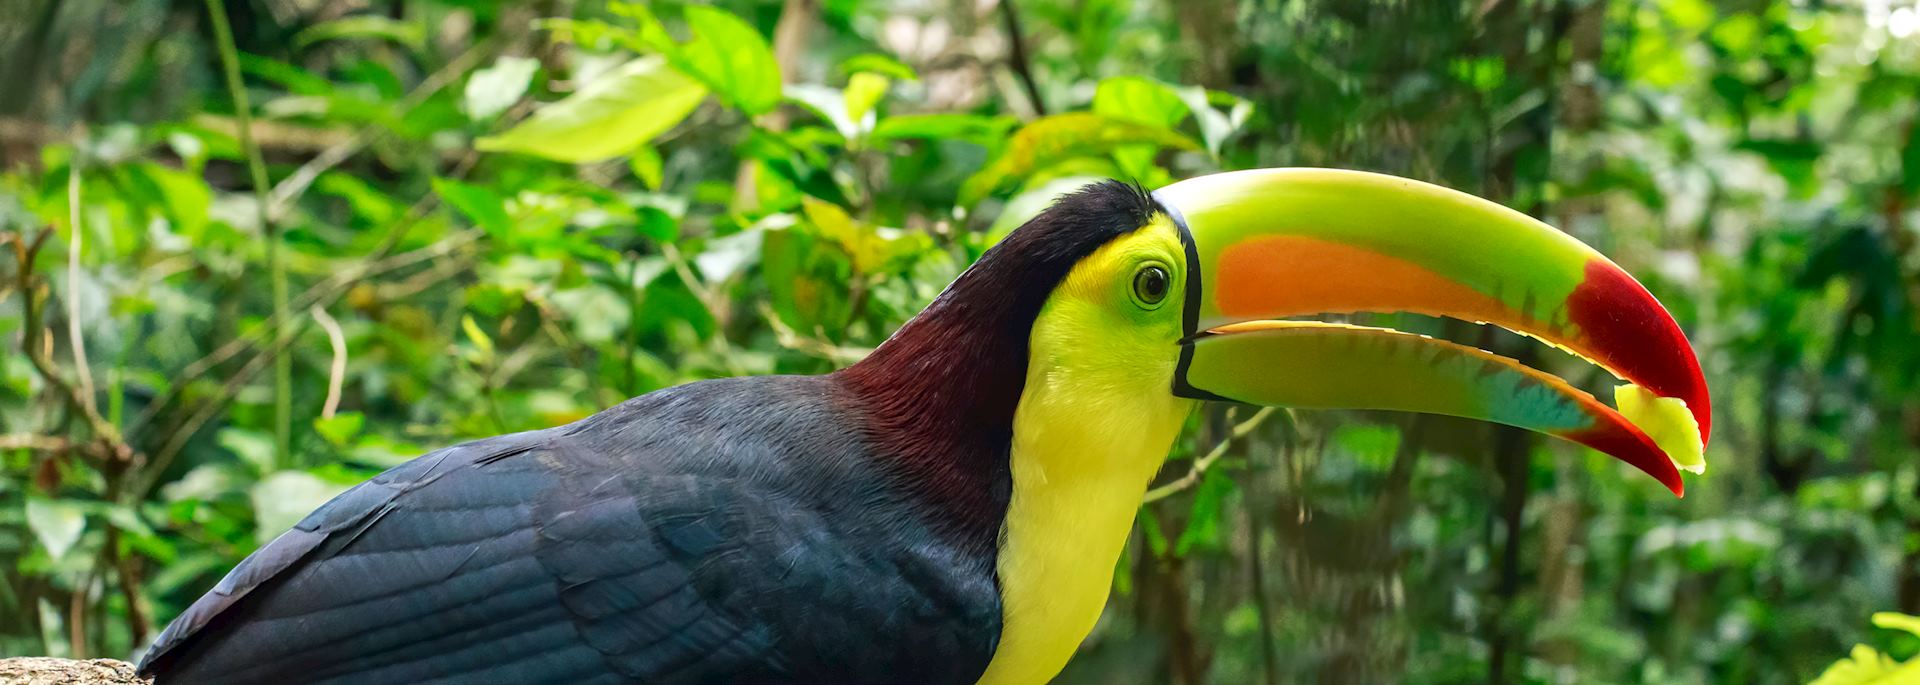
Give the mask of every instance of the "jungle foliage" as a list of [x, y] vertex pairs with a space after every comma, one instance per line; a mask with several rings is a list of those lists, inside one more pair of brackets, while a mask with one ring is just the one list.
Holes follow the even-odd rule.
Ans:
[[[1107, 176], [1154, 186], [1203, 172], [1265, 166], [1341, 166], [1408, 175], [1486, 196], [1541, 217], [1611, 255], [1669, 305], [1698, 348], [1719, 408], [1708, 470], [1681, 500], [1601, 455], [1508, 430], [1424, 416], [1213, 409], [1195, 419], [1142, 511], [1106, 616], [1060, 682], [1808, 683], [1850, 651], [1856, 659], [1825, 683], [1867, 682], [1920, 650], [1920, 636], [1871, 628], [1875, 612], [1920, 613], [1920, 107], [1920, 10], [1909, 0], [726, 0], [711, 5], [667, 0], [17, 0], [0, 3], [0, 485], [0, 654], [127, 656], [248, 552], [342, 489], [422, 452], [466, 439], [562, 424], [641, 392], [722, 375], [825, 372], [859, 359], [994, 241], [1061, 191]], [[1608, 379], [1557, 352], [1477, 326], [1396, 316], [1391, 324], [1490, 346], [1604, 391]]]

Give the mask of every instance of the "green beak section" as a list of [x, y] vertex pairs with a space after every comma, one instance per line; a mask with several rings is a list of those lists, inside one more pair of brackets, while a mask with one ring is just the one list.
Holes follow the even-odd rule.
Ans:
[[[1593, 249], [1535, 219], [1482, 199], [1416, 181], [1362, 172], [1318, 169], [1273, 169], [1223, 173], [1182, 181], [1153, 194], [1186, 232], [1188, 243], [1187, 339], [1176, 390], [1186, 396], [1299, 407], [1401, 410], [1462, 416], [1518, 426], [1589, 445], [1639, 467], [1680, 494], [1683, 488], [1675, 467], [1699, 470], [1712, 415], [1704, 381], [1686, 338], [1664, 308], [1634, 279]], [[1617, 394], [1619, 407], [1610, 407], [1558, 378], [1477, 349], [1384, 329], [1278, 321], [1284, 317], [1350, 312], [1408, 312], [1498, 325], [1567, 350], [1629, 381]]]

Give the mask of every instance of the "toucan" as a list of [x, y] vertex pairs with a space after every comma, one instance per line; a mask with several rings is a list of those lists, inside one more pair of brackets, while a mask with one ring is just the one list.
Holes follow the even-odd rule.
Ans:
[[[1299, 168], [1234, 171], [1192, 178], [1153, 191], [1111, 180], [1068, 194], [1003, 238], [864, 360], [829, 374], [704, 380], [646, 394], [569, 425], [484, 439], [428, 453], [348, 490], [248, 557], [158, 636], [138, 669], [160, 683], [1042, 683], [1059, 673], [1100, 616], [1141, 499], [1198, 402], [1422, 412], [1472, 418], [1557, 436], [1614, 456], [1682, 494], [1681, 469], [1699, 470], [1712, 414], [1701, 367], [1679, 325], [1638, 281], [1592, 248], [1528, 216], [1480, 198], [1412, 180], [1364, 172]], [[1561, 348], [1621, 379], [1611, 406], [1560, 378], [1476, 348], [1391, 329], [1308, 320], [1315, 314], [1399, 311], [1497, 325]]]

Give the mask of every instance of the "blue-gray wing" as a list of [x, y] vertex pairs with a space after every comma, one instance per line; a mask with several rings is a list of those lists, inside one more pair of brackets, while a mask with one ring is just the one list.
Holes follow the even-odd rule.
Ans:
[[[817, 592], [795, 594], [790, 575], [796, 568], [814, 577], [837, 573], [853, 588], [863, 573], [899, 575], [857, 551], [844, 549], [818, 517], [735, 479], [619, 472], [597, 455], [576, 454], [565, 437], [536, 433], [492, 439], [424, 456], [345, 493], [250, 557], [164, 631], [140, 668], [162, 683], [521, 683], [525, 682], [618, 683], [795, 682], [791, 649], [810, 665], [822, 664], [809, 639], [781, 640], [781, 622], [820, 614], [818, 625], [831, 625], [832, 602], [850, 600]], [[842, 648], [872, 651], [869, 643]]]

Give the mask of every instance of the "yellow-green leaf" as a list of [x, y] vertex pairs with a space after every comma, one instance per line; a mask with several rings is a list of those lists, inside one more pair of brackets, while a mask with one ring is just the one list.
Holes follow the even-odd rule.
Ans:
[[461, 322], [463, 331], [468, 338], [483, 355], [492, 355], [494, 351], [493, 340], [481, 329], [470, 315], [464, 315]]
[[1895, 612], [1877, 612], [1870, 617], [1873, 625], [1880, 628], [1904, 631], [1920, 637], [1920, 617], [1917, 617]]
[[1104, 155], [1121, 146], [1139, 144], [1186, 149], [1200, 148], [1191, 139], [1162, 127], [1145, 125], [1089, 113], [1080, 112], [1043, 117], [1028, 124], [1015, 133], [1000, 156], [965, 182], [960, 193], [960, 204], [970, 205], [1012, 183], [1052, 164], [1072, 158]]
[[851, 77], [843, 95], [845, 106], [849, 120], [862, 130], [872, 128], [871, 117], [875, 107], [885, 95], [892, 81], [887, 77], [876, 73], [863, 71], [855, 74]]
[[657, 148], [651, 145], [641, 145], [631, 152], [629, 160], [632, 170], [648, 190], [658, 191], [663, 180], [664, 168], [664, 161]]
[[630, 152], [681, 122], [707, 94], [705, 86], [668, 65], [662, 57], [650, 56], [629, 61], [595, 80], [571, 96], [538, 109], [533, 115], [500, 135], [482, 138], [475, 144], [479, 150], [517, 152], [570, 163], [597, 162]]

